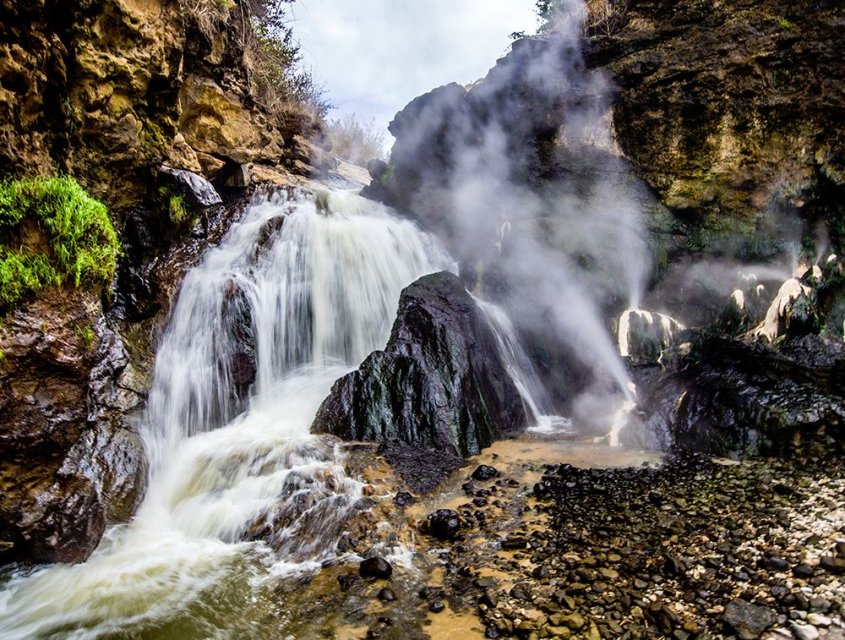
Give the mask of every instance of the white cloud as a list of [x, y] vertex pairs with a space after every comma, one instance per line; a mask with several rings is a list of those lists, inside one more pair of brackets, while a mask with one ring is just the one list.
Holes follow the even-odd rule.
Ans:
[[449, 82], [470, 83], [482, 77], [508, 49], [509, 34], [515, 31], [533, 31], [536, 26], [534, 0], [300, 0], [290, 7], [295, 20], [295, 33], [301, 42], [304, 61], [318, 82], [325, 87], [329, 99], [336, 107], [331, 116], [339, 116], [354, 113], [362, 120], [374, 119], [384, 129], [395, 113], [416, 96]]

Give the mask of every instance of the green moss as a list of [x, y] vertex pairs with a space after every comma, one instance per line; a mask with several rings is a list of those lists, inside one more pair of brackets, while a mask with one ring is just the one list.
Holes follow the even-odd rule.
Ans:
[[395, 167], [389, 166], [383, 173], [380, 177], [379, 181], [382, 187], [387, 187], [389, 184], [393, 176], [395, 171]]
[[165, 135], [160, 126], [151, 120], [144, 120], [142, 129], [140, 135], [142, 149], [146, 157], [151, 163], [155, 163], [159, 161], [169, 145], [168, 139]]
[[[119, 248], [119, 242], [104, 205], [91, 197], [71, 177], [55, 177], [7, 181], [0, 184], [0, 307], [9, 308], [24, 298], [50, 286], [58, 286], [68, 281], [77, 287], [83, 284], [100, 285], [109, 283], [114, 276]], [[41, 240], [37, 246], [26, 246], [20, 233], [25, 222], [36, 224]]]
[[168, 203], [168, 209], [171, 221], [176, 224], [181, 224], [186, 219], [188, 214], [184, 202], [183, 197], [179, 195], [170, 195]]
[[783, 16], [775, 18], [779, 26], [785, 29], [793, 30], [797, 29], [796, 25]]

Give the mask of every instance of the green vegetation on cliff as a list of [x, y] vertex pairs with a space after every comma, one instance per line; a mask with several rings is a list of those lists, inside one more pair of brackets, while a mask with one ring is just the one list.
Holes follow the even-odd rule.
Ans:
[[44, 288], [71, 282], [74, 286], [107, 284], [113, 278], [120, 246], [105, 206], [91, 197], [72, 177], [53, 177], [7, 181], [0, 184], [0, 309], [7, 309]]

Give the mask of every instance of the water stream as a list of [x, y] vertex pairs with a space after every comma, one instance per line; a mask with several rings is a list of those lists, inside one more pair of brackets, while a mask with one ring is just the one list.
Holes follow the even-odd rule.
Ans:
[[[290, 197], [282, 192], [256, 201], [219, 247], [186, 277], [159, 349], [143, 433], [152, 465], [146, 498], [132, 524], [111, 529], [88, 562], [77, 565], [57, 565], [15, 575], [0, 594], [0, 637], [9, 638], [167, 637], [172, 632], [192, 637], [227, 636], [233, 623], [220, 613], [229, 608], [244, 608], [263, 581], [317, 567], [333, 558], [346, 516], [361, 496], [361, 483], [345, 474], [341, 455], [326, 441], [308, 434], [315, 413], [334, 381], [387, 341], [401, 289], [426, 273], [455, 267], [434, 239], [380, 206], [349, 193], [334, 192], [317, 197]], [[169, 628], [167, 620], [184, 620]]]

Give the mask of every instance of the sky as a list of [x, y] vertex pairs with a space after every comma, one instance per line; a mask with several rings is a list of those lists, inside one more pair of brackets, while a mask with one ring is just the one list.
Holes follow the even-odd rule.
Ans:
[[336, 108], [328, 114], [331, 119], [353, 114], [364, 123], [372, 121], [385, 130], [386, 143], [393, 144], [385, 129], [393, 116], [415, 97], [449, 82], [468, 84], [482, 78], [501, 56], [507, 52], [510, 42], [509, 34], [520, 31], [532, 33], [536, 30], [535, 0], [297, 0], [291, 7], [295, 34], [301, 42], [304, 66], [325, 89], [327, 98]]

